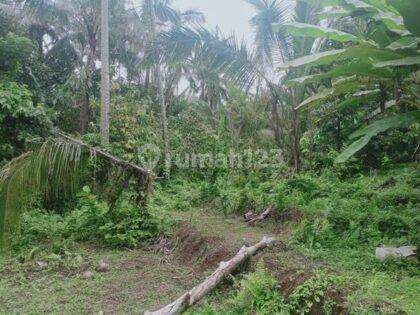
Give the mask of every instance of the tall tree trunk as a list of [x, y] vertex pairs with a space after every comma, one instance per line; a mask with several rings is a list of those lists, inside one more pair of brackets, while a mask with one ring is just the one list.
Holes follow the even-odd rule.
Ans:
[[149, 89], [150, 81], [150, 69], [148, 69], [146, 70], [145, 79], [145, 89], [147, 90]]
[[163, 150], [164, 168], [164, 176], [168, 178], [170, 175], [169, 147], [168, 124], [167, 120], [166, 105], [165, 100], [164, 89], [161, 75], [159, 65], [155, 65], [155, 76], [158, 92], [157, 90], [158, 101], [160, 105], [162, 126], [163, 138], [164, 146]]
[[80, 125], [78, 130], [81, 135], [83, 135], [87, 132], [91, 118], [91, 113], [90, 104], [89, 93], [87, 89], [86, 88], [83, 92], [81, 99], [80, 108], [79, 121]]
[[307, 121], [308, 127], [307, 125], [308, 131], [309, 142], [308, 145], [308, 163], [311, 168], [312, 164], [313, 146], [314, 145], [313, 132], [312, 114], [311, 110], [308, 110], [307, 117]]
[[300, 171], [301, 169], [301, 160], [300, 139], [300, 116], [298, 111], [297, 110], [293, 110], [293, 123], [294, 121], [293, 128], [293, 137], [292, 148], [294, 167], [295, 171]]
[[[154, 78], [156, 82], [157, 90], [157, 99], [160, 106], [161, 112], [162, 132], [164, 145], [163, 149], [164, 169], [164, 176], [169, 179], [170, 173], [169, 148], [169, 143], [168, 126], [166, 108], [163, 81], [160, 66], [156, 60], [156, 64], [154, 68]], [[156, 24], [156, 9], [152, 1], [148, 1], [149, 19], [149, 36], [150, 43], [153, 43], [157, 35]], [[156, 58], [159, 55], [159, 51], [155, 51]]]
[[282, 145], [282, 134], [280, 118], [276, 99], [273, 99], [272, 102], [272, 113], [274, 122], [274, 126], [275, 138], [276, 142], [281, 149]]
[[282, 145], [282, 137], [283, 129], [282, 131], [281, 121], [278, 108], [278, 104], [279, 100], [276, 88], [274, 85], [270, 84], [269, 87], [271, 94], [272, 100], [272, 112], [275, 137], [276, 142], [281, 149]]
[[109, 143], [110, 115], [110, 89], [109, 66], [109, 30], [108, 17], [109, 5], [108, 0], [101, 0], [101, 126], [101, 130], [102, 140], [103, 144], [108, 145]]
[[92, 114], [90, 103], [90, 91], [92, 87], [92, 80], [93, 74], [95, 70], [95, 66], [94, 55], [95, 57], [94, 47], [89, 46], [89, 50], [87, 55], [86, 72], [86, 80], [83, 92], [81, 105], [80, 118], [80, 132], [82, 135], [86, 133], [89, 127], [89, 123], [91, 122]]
[[84, 24], [86, 28], [87, 32], [87, 59], [85, 71], [86, 73], [86, 80], [83, 94], [82, 106], [80, 114], [80, 122], [81, 124], [80, 129], [82, 135], [87, 131], [92, 118], [92, 111], [90, 107], [90, 92], [93, 86], [93, 78], [96, 68], [95, 63], [95, 59], [97, 48], [97, 37], [98, 33], [97, 16], [93, 13], [90, 19], [88, 18], [84, 18]]

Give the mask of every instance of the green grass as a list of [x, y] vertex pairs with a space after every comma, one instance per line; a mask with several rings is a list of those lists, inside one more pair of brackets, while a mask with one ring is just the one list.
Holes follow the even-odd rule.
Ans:
[[[57, 314], [90, 314], [97, 313], [102, 310], [106, 313], [141, 313], [149, 309], [153, 309], [166, 303], [180, 295], [188, 289], [193, 278], [190, 268], [180, 265], [175, 262], [162, 263], [162, 255], [152, 251], [142, 250], [125, 251], [97, 248], [90, 246], [80, 246], [78, 250], [84, 259], [78, 268], [72, 269], [42, 268], [35, 262], [26, 263], [22, 265], [18, 263], [3, 262], [3, 266], [0, 270], [0, 314], [38, 314], [42, 313]], [[111, 265], [109, 271], [104, 273], [98, 273], [93, 270], [101, 258]], [[93, 279], [85, 280], [80, 278], [80, 273], [86, 270], [94, 271]]]

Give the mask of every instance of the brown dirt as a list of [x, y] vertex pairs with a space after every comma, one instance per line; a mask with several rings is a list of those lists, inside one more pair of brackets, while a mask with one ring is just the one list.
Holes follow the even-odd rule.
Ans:
[[286, 208], [286, 209], [274, 212], [274, 220], [278, 223], [283, 224], [289, 222], [295, 222], [297, 223], [302, 221], [304, 217], [303, 213], [300, 209], [296, 208]]
[[184, 223], [176, 234], [177, 245], [175, 254], [181, 264], [192, 265], [197, 265], [198, 270], [201, 272], [217, 267], [220, 262], [226, 260], [232, 253], [225, 247], [223, 238], [215, 236], [205, 236], [189, 224]]
[[293, 269], [285, 269], [275, 275], [278, 280], [279, 285], [278, 288], [279, 292], [286, 298], [290, 296], [296, 288], [303, 284], [313, 276], [305, 272], [305, 271]]
[[[275, 276], [278, 280], [278, 289], [282, 296], [283, 296], [287, 299], [297, 288], [313, 277], [313, 276], [310, 272], [293, 268], [287, 268], [280, 271], [274, 272]], [[347, 292], [337, 289], [333, 288], [329, 288], [325, 293], [326, 298], [317, 303], [314, 301], [313, 305], [311, 309], [310, 314], [315, 315], [320, 315], [324, 314], [323, 310], [323, 306], [326, 301], [334, 301], [333, 314], [348, 314], [348, 310], [345, 305], [346, 301], [345, 297]], [[268, 269], [272, 270], [271, 261], [265, 257], [263, 261]]]

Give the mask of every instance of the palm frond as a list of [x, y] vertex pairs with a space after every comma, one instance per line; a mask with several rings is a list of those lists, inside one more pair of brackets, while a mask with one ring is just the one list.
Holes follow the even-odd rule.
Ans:
[[[266, 0], [247, 0], [257, 11], [256, 15], [251, 18], [250, 22], [254, 29], [255, 34], [254, 39], [256, 49], [255, 60], [263, 66], [272, 67], [275, 62], [283, 62], [291, 57], [291, 41], [285, 29], [281, 27], [282, 24], [290, 19], [293, 6], [288, 1]], [[279, 27], [277, 32], [273, 32], [273, 24], [277, 24]]]
[[203, 13], [197, 10], [191, 9], [190, 9], [181, 13], [181, 17], [184, 22], [189, 23], [199, 23], [197, 24], [203, 23], [206, 21], [205, 17]]
[[98, 148], [92, 147], [79, 140], [58, 132], [59, 138], [48, 139], [32, 151], [28, 152], [6, 164], [0, 171], [0, 249], [10, 244], [11, 237], [19, 231], [19, 221], [22, 213], [33, 197], [37, 195], [58, 199], [73, 195], [79, 187], [79, 178], [87, 157], [101, 158], [135, 177], [138, 191], [148, 193], [151, 182], [155, 177], [152, 172], [134, 164], [122, 160]]
[[77, 187], [82, 159], [81, 150], [81, 146], [61, 139], [49, 139], [38, 148], [12, 160], [3, 167], [0, 172], [0, 248], [5, 247], [18, 229], [20, 216], [26, 206], [34, 194], [43, 194], [49, 196], [60, 197], [74, 193]]

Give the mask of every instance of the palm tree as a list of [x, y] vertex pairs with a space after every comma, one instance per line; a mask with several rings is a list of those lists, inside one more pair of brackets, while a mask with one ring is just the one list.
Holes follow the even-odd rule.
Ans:
[[[169, 161], [169, 142], [167, 112], [167, 106], [165, 94], [165, 80], [164, 73], [165, 63], [159, 57], [160, 55], [159, 48], [156, 44], [158, 38], [164, 29], [175, 25], [178, 26], [184, 23], [194, 23], [203, 21], [203, 16], [200, 12], [191, 10], [180, 12], [170, 7], [172, 1], [166, 0], [144, 0], [140, 8], [140, 12], [139, 17], [146, 26], [147, 34], [146, 57], [143, 63], [151, 68], [155, 85], [157, 91], [156, 96], [161, 112], [161, 117], [163, 141], [164, 176], [168, 177], [170, 172]], [[166, 87], [167, 90], [171, 90], [174, 84], [179, 84], [177, 81]], [[150, 74], [148, 71], [145, 77], [147, 77], [146, 84], [148, 85]]]
[[[271, 69], [275, 68], [277, 63], [283, 63], [290, 59], [305, 55], [311, 49], [319, 50], [322, 43], [307, 39], [293, 38], [289, 37], [284, 23], [293, 20], [303, 23], [310, 23], [316, 20], [316, 8], [303, 1], [297, 1], [294, 6], [288, 1], [281, 2], [276, 0], [245, 0], [249, 3], [257, 10], [257, 14], [250, 20], [255, 32], [256, 58], [254, 62], [258, 63], [269, 73]], [[294, 169], [298, 171], [301, 167], [300, 141], [301, 133], [301, 126], [299, 114], [295, 109], [296, 105], [302, 101], [304, 96], [304, 91], [300, 88], [285, 88], [283, 85], [286, 78], [290, 76], [290, 72], [285, 72], [276, 83], [274, 79], [264, 81], [270, 92], [272, 101], [272, 115], [275, 122], [275, 133], [277, 141], [283, 148], [289, 146]], [[290, 142], [285, 136], [285, 130], [290, 130]], [[288, 128], [288, 124], [292, 125]]]

